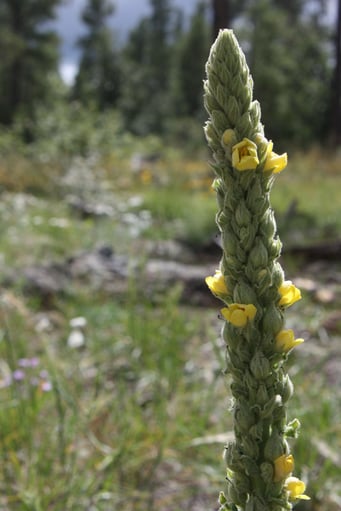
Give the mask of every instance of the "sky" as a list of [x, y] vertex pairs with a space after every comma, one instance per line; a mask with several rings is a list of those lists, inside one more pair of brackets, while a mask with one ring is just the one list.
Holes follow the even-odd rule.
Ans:
[[[86, 2], [86, 0], [64, 0], [63, 6], [58, 7], [56, 20], [54, 24], [59, 34], [61, 41], [61, 57], [60, 72], [63, 79], [66, 83], [71, 84], [75, 75], [79, 58], [79, 52], [76, 45], [76, 41], [82, 33], [84, 29], [80, 16]], [[150, 14], [149, 0], [114, 0], [115, 10], [113, 17], [110, 21], [110, 25], [113, 29], [118, 41], [123, 41], [131, 29], [135, 27], [140, 19], [145, 16]], [[191, 14], [198, 0], [173, 0], [173, 5], [180, 7], [186, 15]]]

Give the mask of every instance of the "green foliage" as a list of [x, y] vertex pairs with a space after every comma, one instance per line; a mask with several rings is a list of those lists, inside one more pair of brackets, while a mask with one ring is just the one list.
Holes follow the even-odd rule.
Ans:
[[[203, 142], [199, 134], [204, 118], [202, 103], [202, 82], [211, 36], [211, 14], [205, 2], [199, 0], [190, 19], [185, 20], [181, 9], [175, 7], [173, 0], [150, 0], [150, 14], [139, 21], [123, 46], [119, 46], [108, 23], [115, 12], [113, 5], [109, 0], [87, 0], [82, 16], [86, 34], [77, 41], [81, 51], [81, 59], [74, 86], [69, 91], [57, 81], [57, 41], [55, 33], [47, 27], [60, 0], [28, 0], [24, 2], [5, 0], [0, 4], [0, 44], [4, 50], [0, 66], [0, 123], [10, 127], [20, 142], [30, 142], [38, 136], [45, 140], [45, 128], [50, 133], [43, 112], [56, 131], [57, 144], [65, 147], [66, 153], [80, 151], [84, 153], [97, 137], [90, 125], [90, 117], [116, 109], [115, 119], [119, 118], [121, 129], [137, 135], [162, 134], [170, 141], [194, 149]], [[280, 0], [234, 0], [229, 3], [231, 20], [244, 44], [255, 83], [254, 96], [263, 104], [263, 121], [270, 136], [276, 139], [278, 147], [309, 145], [324, 138], [328, 131], [328, 106], [331, 102], [331, 56], [330, 27], [324, 25], [324, 0], [292, 0], [288, 2]], [[74, 114], [74, 135], [68, 130]], [[95, 121], [96, 130], [101, 130], [99, 121]], [[57, 130], [65, 125], [64, 134]]]
[[305, 12], [308, 2], [273, 2], [269, 0], [263, 0], [259, 2], [252, 2], [248, 10], [247, 17], [250, 27], [247, 36], [249, 50], [247, 54], [254, 80], [254, 96], [262, 105], [262, 119], [266, 126], [268, 134], [284, 147], [287, 143], [308, 145], [311, 141], [321, 139], [326, 128], [327, 98], [329, 94], [330, 71], [328, 61], [328, 31], [321, 21], [322, 17], [321, 7], [317, 13], [311, 14]]
[[150, 0], [152, 12], [150, 16], [141, 20], [138, 25], [131, 33], [124, 52], [124, 69], [123, 78], [125, 85], [123, 89], [120, 106], [125, 122], [126, 128], [135, 133], [144, 135], [150, 132], [157, 132], [164, 131], [167, 118], [172, 116], [170, 93], [170, 83], [172, 72], [173, 58], [172, 54], [175, 38], [179, 30], [178, 16], [176, 11], [172, 9], [170, 0]]
[[48, 77], [47, 83], [54, 97], [54, 101], [51, 106], [43, 104], [38, 105], [35, 112], [35, 122], [31, 130], [34, 141], [29, 144], [22, 143], [22, 135], [25, 125], [23, 118], [19, 118], [15, 121], [10, 129], [0, 128], [0, 158], [8, 157], [12, 158], [14, 154], [28, 158], [33, 161], [38, 161], [42, 163], [48, 168], [49, 163], [53, 165], [58, 162], [61, 167], [67, 167], [71, 159], [77, 156], [83, 157], [92, 154], [98, 154], [105, 155], [112, 152], [115, 148], [122, 152], [133, 143], [131, 135], [123, 131], [122, 122], [119, 112], [112, 109], [101, 112], [93, 105], [85, 109], [79, 101], [68, 101], [68, 90], [57, 75]]
[[118, 100], [121, 82], [120, 77], [120, 66], [118, 54], [114, 47], [113, 34], [107, 25], [107, 21], [114, 11], [114, 9], [108, 0], [89, 0], [83, 12], [82, 19], [87, 27], [87, 34], [79, 39], [78, 44], [81, 49], [82, 53], [78, 71], [73, 89], [73, 98], [79, 100], [82, 104], [87, 106], [91, 105], [100, 110], [104, 109], [108, 106], [113, 107]]
[[0, 45], [2, 49], [4, 58], [0, 61], [0, 122], [9, 126], [20, 115], [23, 125], [23, 137], [30, 140], [34, 119], [35, 109], [38, 103], [49, 101], [49, 90], [46, 78], [51, 72], [56, 71], [57, 61], [58, 40], [56, 35], [53, 31], [46, 28], [46, 24], [54, 18], [54, 11], [61, 0], [28, 0], [24, 2], [17, 0], [5, 0], [1, 3], [0, 12]]

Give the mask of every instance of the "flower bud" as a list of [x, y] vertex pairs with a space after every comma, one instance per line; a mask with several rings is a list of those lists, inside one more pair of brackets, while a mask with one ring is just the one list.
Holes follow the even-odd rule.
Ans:
[[264, 356], [262, 352], [258, 351], [257, 351], [253, 357], [250, 364], [250, 368], [253, 374], [257, 380], [262, 380], [266, 379], [271, 371], [270, 363], [269, 363], [268, 359]]
[[262, 440], [263, 434], [263, 424], [262, 422], [258, 422], [258, 423], [251, 427], [249, 431], [249, 435], [252, 437], [253, 441], [259, 442]]
[[256, 270], [260, 268], [263, 268], [267, 266], [268, 262], [268, 253], [266, 248], [264, 244], [261, 240], [262, 239], [257, 238], [255, 242], [254, 246], [250, 252], [248, 262], [250, 262]]
[[283, 316], [282, 312], [273, 304], [269, 304], [264, 312], [262, 320], [263, 331], [268, 333], [269, 335], [274, 336], [280, 331], [284, 323]]
[[273, 481], [273, 477], [274, 471], [273, 464], [268, 462], [263, 462], [260, 467], [261, 472], [261, 476], [263, 480], [267, 483], [269, 483]]
[[251, 220], [251, 216], [250, 212], [246, 206], [245, 201], [239, 201], [238, 205], [235, 212], [235, 217], [238, 227], [245, 227], [249, 226]]
[[235, 133], [233, 129], [228, 129], [226, 130], [225, 130], [222, 136], [222, 145], [227, 148], [236, 143], [236, 138]]
[[228, 97], [227, 104], [227, 115], [232, 125], [236, 124], [241, 114], [240, 108], [238, 103], [235, 97], [231, 95], [231, 96]]
[[259, 472], [259, 468], [257, 464], [253, 459], [248, 456], [244, 455], [242, 459], [243, 466], [247, 474], [251, 476], [258, 476]]
[[[236, 255], [237, 247], [237, 242], [235, 237], [230, 231], [228, 235], [224, 230], [223, 234], [222, 239], [223, 248], [224, 252], [230, 256], [232, 256]], [[219, 220], [220, 224], [223, 225], [221, 221], [221, 215], [220, 213]], [[224, 212], [221, 213], [224, 215]]]
[[264, 268], [258, 272], [256, 276], [256, 279], [255, 284], [259, 291], [259, 294], [262, 295], [268, 291], [271, 285], [272, 278], [271, 277], [271, 273], [268, 268]]
[[296, 418], [289, 422], [285, 428], [285, 434], [287, 437], [296, 438], [297, 438], [299, 430], [301, 426], [300, 421]]
[[278, 262], [275, 262], [273, 266], [273, 284], [276, 288], [277, 289], [283, 284], [284, 278], [284, 272], [281, 266]]
[[225, 448], [223, 457], [229, 469], [233, 471], [240, 471], [242, 466], [241, 461], [241, 457], [238, 451], [235, 443], [230, 442]]
[[[244, 135], [248, 134], [249, 130], [250, 132], [251, 117], [248, 111], [245, 111], [238, 120], [237, 125], [238, 131]], [[240, 83], [240, 77], [237, 76], [237, 79]]]
[[282, 244], [279, 238], [274, 238], [276, 239], [273, 239], [270, 245], [269, 254], [272, 259], [276, 259], [280, 256], [282, 247]]
[[242, 505], [246, 501], [247, 495], [240, 492], [238, 488], [232, 484], [230, 484], [228, 488], [228, 496], [230, 500], [230, 501], [237, 505]]
[[264, 419], [269, 417], [273, 414], [274, 410], [280, 406], [281, 406], [282, 402], [281, 396], [279, 395], [274, 395], [264, 406], [260, 414], [260, 417]]
[[223, 491], [222, 490], [219, 494], [219, 498], [218, 500], [220, 505], [223, 505], [227, 503], [227, 500]]
[[266, 387], [264, 383], [260, 383], [257, 392], [257, 403], [261, 404], [259, 405], [263, 405], [269, 400], [269, 396]]
[[261, 235], [265, 237], [266, 239], [271, 240], [274, 236], [276, 232], [277, 227], [276, 224], [273, 211], [269, 209], [267, 209], [264, 215], [264, 218], [262, 223], [260, 227], [260, 231]]
[[257, 444], [254, 440], [255, 439], [248, 437], [250, 436], [246, 436], [243, 440], [243, 450], [244, 454], [248, 456], [253, 459], [254, 459], [258, 458], [259, 454], [259, 448]]
[[240, 281], [240, 282], [236, 284], [233, 294], [233, 298], [236, 303], [245, 304], [252, 304], [256, 303], [257, 300], [256, 295], [253, 289], [244, 281]]
[[294, 386], [289, 376], [290, 375], [286, 375], [280, 384], [280, 389], [278, 385], [278, 392], [281, 394], [283, 403], [285, 403], [292, 397], [294, 390]]
[[238, 406], [235, 410], [235, 419], [236, 423], [240, 430], [247, 432], [254, 423], [255, 421], [255, 417], [248, 404], [248, 403], [240, 401], [242, 402], [239, 402]]
[[284, 441], [282, 436], [278, 432], [277, 428], [273, 428], [270, 436], [265, 445], [264, 450], [264, 456], [266, 460], [273, 462], [273, 460], [277, 458], [283, 454], [283, 452], [286, 452], [286, 445]]

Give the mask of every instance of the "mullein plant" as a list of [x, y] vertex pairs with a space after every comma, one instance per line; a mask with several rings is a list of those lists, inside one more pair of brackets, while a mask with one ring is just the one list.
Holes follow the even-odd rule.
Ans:
[[204, 99], [209, 118], [205, 128], [206, 137], [214, 158], [212, 165], [216, 176], [212, 185], [217, 195], [218, 209], [216, 221], [221, 233], [223, 254], [215, 275], [205, 278], [210, 291], [225, 304], [220, 313], [224, 322], [222, 334], [226, 343], [227, 359], [227, 371], [231, 379], [232, 406], [235, 440], [225, 447], [224, 455], [227, 465], [227, 491], [219, 494], [220, 511], [282, 511], [290, 508], [300, 499], [307, 499], [304, 482], [293, 475], [294, 461], [287, 439], [296, 436], [300, 425], [297, 419], [287, 422], [287, 403], [293, 392], [293, 385], [285, 369], [285, 362], [292, 349], [302, 343], [304, 339], [296, 339], [293, 330], [283, 328], [285, 310], [301, 298], [300, 290], [290, 281], [285, 279], [283, 270], [278, 261], [281, 250], [281, 243], [276, 232], [276, 224], [270, 204], [270, 191], [274, 178], [287, 166], [287, 154], [278, 155], [273, 150], [273, 143], [265, 138], [260, 118], [260, 104], [252, 99], [253, 84], [244, 55], [232, 31], [221, 30], [211, 49], [206, 68], [207, 76]]

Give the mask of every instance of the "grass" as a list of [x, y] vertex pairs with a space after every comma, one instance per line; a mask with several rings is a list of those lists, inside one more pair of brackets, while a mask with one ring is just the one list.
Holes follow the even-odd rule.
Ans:
[[[181, 285], [175, 283], [155, 301], [143, 293], [132, 277], [125, 295], [116, 296], [101, 288], [91, 289], [86, 281], [72, 282], [65, 293], [57, 296], [47, 310], [37, 297], [25, 294], [20, 281], [12, 278], [1, 289], [0, 384], [0, 446], [2, 457], [0, 476], [0, 509], [4, 511], [109, 511], [121, 509], [125, 511], [172, 511], [216, 509], [217, 494], [224, 486], [224, 465], [221, 455], [225, 435], [232, 430], [228, 393], [222, 373], [224, 366], [224, 349], [219, 336], [220, 325], [215, 308], [198, 308], [180, 302]], [[120, 160], [113, 154], [105, 159], [84, 160], [60, 173], [60, 168], [50, 168], [51, 178], [37, 192], [34, 164], [17, 160], [17, 166], [25, 170], [25, 181], [8, 180], [8, 166], [0, 175], [3, 192], [0, 208], [2, 223], [0, 262], [4, 276], [20, 274], [25, 266], [63, 260], [80, 251], [89, 250], [98, 245], [113, 245], [116, 251], [132, 260], [146, 260], [144, 242], [174, 238], [185, 240], [195, 249], [215, 234], [215, 199], [209, 188], [210, 173], [204, 160], [192, 161], [172, 150], [142, 173], [132, 176], [127, 155]], [[327, 304], [317, 301], [313, 293], [306, 291], [303, 300], [288, 313], [288, 322], [307, 339], [290, 361], [290, 371], [296, 390], [290, 409], [290, 416], [299, 418], [302, 424], [301, 436], [293, 443], [298, 474], [309, 481], [308, 493], [313, 500], [298, 505], [296, 509], [308, 511], [333, 511], [340, 508], [340, 494], [341, 396], [339, 391], [340, 329], [326, 329], [325, 320], [340, 308], [340, 287], [335, 286], [335, 300]], [[308, 216], [313, 238], [323, 240], [329, 232], [326, 225], [339, 230], [340, 160], [316, 152], [293, 156], [291, 167], [278, 178], [273, 190], [273, 204], [281, 220], [294, 198], [298, 200], [298, 210]], [[93, 203], [102, 202], [111, 207], [111, 216], [83, 219], [68, 203], [64, 196], [71, 194]], [[71, 318], [86, 317], [83, 345], [76, 349], [68, 345]], [[22, 362], [35, 358], [39, 360], [38, 366], [26, 370], [23, 378], [13, 378]], [[325, 286], [323, 271], [313, 276], [318, 286]], [[280, 225], [289, 243], [293, 226]], [[51, 385], [47, 390], [43, 383], [46, 379]]]

